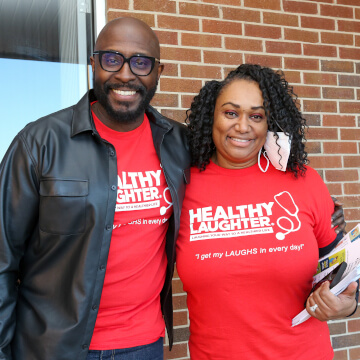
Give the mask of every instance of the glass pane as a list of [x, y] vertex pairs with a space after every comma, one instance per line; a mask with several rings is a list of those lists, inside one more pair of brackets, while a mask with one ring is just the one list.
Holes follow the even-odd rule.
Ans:
[[88, 60], [91, 53], [92, 35], [92, 22], [90, 0], [0, 0], [0, 76], [2, 84], [0, 91], [0, 97], [2, 105], [2, 119], [0, 135], [0, 160], [13, 138], [27, 123], [45, 115], [76, 103], [88, 89], [90, 81], [89, 76], [90, 72]]

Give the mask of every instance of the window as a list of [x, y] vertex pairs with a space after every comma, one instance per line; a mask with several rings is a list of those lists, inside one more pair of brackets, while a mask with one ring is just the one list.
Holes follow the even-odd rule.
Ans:
[[0, 159], [2, 158], [15, 135], [28, 123], [50, 113], [74, 104], [83, 96], [90, 86], [92, 75], [89, 63], [93, 42], [93, 6], [92, 0], [0, 0], [0, 76], [2, 85], [0, 89], [1, 108]]

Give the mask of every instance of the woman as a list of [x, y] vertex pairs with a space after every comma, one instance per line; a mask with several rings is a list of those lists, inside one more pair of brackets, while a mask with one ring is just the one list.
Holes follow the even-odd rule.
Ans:
[[[206, 84], [194, 100], [188, 115], [189, 139], [194, 165], [182, 210], [180, 234], [177, 243], [177, 269], [188, 295], [187, 299], [190, 319], [190, 355], [193, 360], [210, 359], [333, 359], [333, 354], [326, 320], [345, 317], [354, 312], [357, 303], [355, 297], [357, 283], [352, 283], [338, 298], [332, 294], [327, 282], [307, 300], [311, 287], [312, 277], [316, 270], [319, 256], [332, 247], [336, 234], [330, 223], [334, 205], [325, 185], [316, 171], [306, 166], [307, 155], [304, 149], [304, 135], [305, 121], [297, 107], [292, 89], [280, 74], [268, 68], [246, 64], [231, 72], [223, 82], [213, 81]], [[304, 308], [305, 301], [307, 310], [314, 317], [299, 326], [291, 327], [291, 319]]]

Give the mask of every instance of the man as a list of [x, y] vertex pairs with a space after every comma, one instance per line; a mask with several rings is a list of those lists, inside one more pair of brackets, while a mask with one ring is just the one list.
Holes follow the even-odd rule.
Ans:
[[141, 21], [130, 18], [119, 18], [108, 23], [99, 35], [91, 62], [94, 75], [94, 91], [90, 91], [74, 106], [43, 118], [25, 127], [14, 140], [0, 165], [0, 359], [30, 360], [139, 359], [162, 359], [162, 338], [164, 334], [164, 318], [171, 345], [172, 331], [171, 278], [173, 273], [175, 242], [179, 228], [180, 211], [186, 184], [189, 180], [190, 159], [185, 141], [185, 127], [160, 115], [149, 104], [162, 71], [158, 39], [151, 29]]
[[14, 140], [3, 160], [0, 169], [0, 222], [0, 359], [75, 360], [123, 356], [127, 359], [163, 359], [164, 319], [172, 344], [172, 313], [171, 290], [176, 238], [179, 228], [180, 213], [190, 161], [185, 144], [185, 126], [162, 116], [149, 105], [164, 67], [160, 62], [159, 42], [154, 32], [142, 21], [131, 18], [119, 18], [108, 23], [99, 35], [91, 61], [94, 78], [94, 91], [90, 91], [74, 106], [50, 115], [26, 126]]

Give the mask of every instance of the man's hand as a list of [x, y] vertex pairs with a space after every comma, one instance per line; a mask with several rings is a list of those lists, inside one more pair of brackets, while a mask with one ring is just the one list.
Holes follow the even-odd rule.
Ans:
[[353, 313], [357, 305], [355, 296], [358, 284], [357, 282], [353, 282], [340, 294], [336, 297], [330, 290], [330, 281], [325, 281], [321, 286], [312, 293], [307, 300], [306, 307], [307, 312], [313, 317], [314, 317], [321, 321], [325, 321], [344, 318]]
[[336, 227], [335, 232], [338, 233], [342, 231], [345, 236], [346, 232], [345, 230], [346, 224], [344, 217], [344, 214], [342, 206], [343, 204], [334, 197], [332, 197], [332, 199], [334, 203], [334, 213], [333, 213], [331, 218], [332, 222], [332, 228]]

